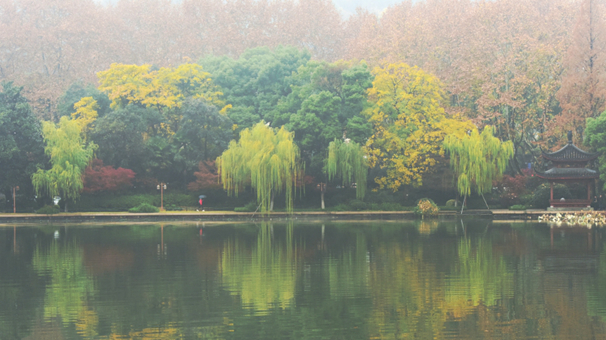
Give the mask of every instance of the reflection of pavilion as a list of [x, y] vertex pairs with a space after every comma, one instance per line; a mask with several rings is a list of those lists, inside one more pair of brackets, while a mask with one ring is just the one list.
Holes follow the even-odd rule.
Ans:
[[[579, 227], [559, 227], [561, 228], [550, 227], [550, 233], [551, 249], [541, 252], [540, 256], [543, 260], [543, 267], [546, 272], [554, 272], [578, 274], [591, 274], [597, 272], [599, 264], [600, 241], [601, 235], [598, 229], [594, 229]], [[560, 243], [557, 247], [554, 243]], [[564, 248], [560, 245], [564, 242]]]

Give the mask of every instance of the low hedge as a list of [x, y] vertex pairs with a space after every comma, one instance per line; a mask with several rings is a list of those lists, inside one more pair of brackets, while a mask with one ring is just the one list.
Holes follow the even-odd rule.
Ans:
[[134, 207], [128, 210], [129, 212], [134, 213], [155, 213], [159, 212], [159, 208], [156, 207], [152, 205], [146, 203], [142, 203], [136, 207]]
[[60, 213], [60, 207], [57, 205], [46, 205], [41, 208], [35, 211], [36, 214], [48, 214], [46, 215], [52, 214], [56, 214]]

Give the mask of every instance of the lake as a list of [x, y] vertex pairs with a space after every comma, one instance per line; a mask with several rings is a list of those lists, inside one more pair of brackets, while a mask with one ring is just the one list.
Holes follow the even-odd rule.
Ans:
[[593, 339], [606, 337], [606, 255], [602, 228], [555, 228], [539, 223], [506, 223], [480, 219], [444, 221], [365, 221], [222, 223], [71, 224], [7, 226], [0, 228], [0, 339], [441, 339]]

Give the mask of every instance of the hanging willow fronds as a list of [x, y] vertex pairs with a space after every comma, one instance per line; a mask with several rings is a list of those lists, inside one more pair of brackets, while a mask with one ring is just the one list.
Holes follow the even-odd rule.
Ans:
[[472, 130], [471, 134], [461, 138], [454, 135], [448, 135], [445, 139], [443, 144], [444, 148], [450, 155], [450, 165], [458, 176], [457, 184], [457, 188], [460, 194], [465, 196], [470, 194], [472, 187], [480, 195], [491, 191], [493, 181], [500, 179], [507, 166], [509, 160], [513, 157], [514, 153], [513, 143], [509, 141], [503, 143], [498, 138], [493, 136], [494, 128], [491, 126], [486, 126], [480, 135], [477, 129]]
[[283, 127], [279, 129], [273, 129], [260, 122], [249, 129], [245, 129], [241, 132], [239, 142], [231, 141], [226, 151], [216, 161], [221, 181], [225, 190], [230, 194], [238, 194], [239, 189], [250, 182], [251, 187], [257, 192], [257, 201], [261, 204], [261, 212], [268, 212], [272, 196], [285, 191], [286, 197], [286, 207], [288, 211], [292, 211], [293, 205], [294, 186], [300, 169], [300, 158], [299, 149], [293, 141], [293, 133], [289, 132]]
[[328, 149], [328, 157], [326, 160], [326, 172], [330, 181], [337, 177], [341, 178], [343, 185], [349, 185], [356, 182], [356, 195], [358, 199], [362, 199], [365, 194], [367, 178], [367, 171], [368, 167], [363, 149], [359, 144], [351, 141], [346, 142], [336, 139], [330, 143]]

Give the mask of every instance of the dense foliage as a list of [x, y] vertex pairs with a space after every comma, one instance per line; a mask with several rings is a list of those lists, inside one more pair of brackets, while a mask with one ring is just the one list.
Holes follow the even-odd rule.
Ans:
[[[332, 3], [324, 0], [285, 1], [276, 3], [241, 3], [236, 1], [158, 2], [151, 6], [139, 6], [137, 1], [100, 6], [91, 1], [38, 1], [34, 12], [25, 0], [15, 0], [0, 10], [4, 38], [0, 55], [0, 81], [5, 81], [0, 96], [0, 164], [3, 170], [0, 181], [4, 194], [17, 186], [23, 188], [20, 194], [32, 200], [31, 176], [36, 168], [50, 168], [44, 155], [40, 121], [59, 123], [65, 116], [79, 125], [81, 142], [98, 146], [93, 157], [103, 161], [106, 171], [133, 171], [132, 190], [146, 192], [162, 181], [180, 192], [210, 189], [216, 174], [210, 165], [242, 131], [263, 121], [271, 127], [288, 131], [300, 153], [302, 174], [293, 185], [325, 193], [328, 181], [324, 162], [330, 142], [347, 139], [360, 145], [368, 165], [369, 190], [387, 190], [409, 194], [397, 204], [412, 206], [419, 197], [417, 187], [446, 201], [462, 191], [453, 187], [443, 142], [447, 135], [461, 136], [490, 124], [494, 137], [512, 147], [511, 157], [497, 167], [512, 177], [523, 176], [528, 163], [540, 164], [541, 150], [553, 150], [564, 144], [566, 131], [573, 130], [577, 146], [583, 141], [601, 154], [599, 131], [591, 127], [606, 107], [606, 88], [600, 76], [606, 71], [604, 5], [596, 0], [493, 1], [487, 2], [438, 0], [396, 4], [377, 15], [362, 10], [342, 18]], [[509, 183], [497, 183], [503, 207], [520, 202], [525, 193], [510, 194]], [[117, 176], [87, 191], [120, 186]], [[77, 199], [78, 185], [67, 195]]]

